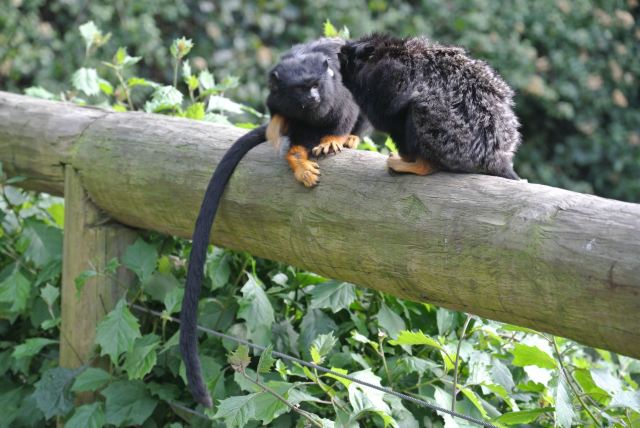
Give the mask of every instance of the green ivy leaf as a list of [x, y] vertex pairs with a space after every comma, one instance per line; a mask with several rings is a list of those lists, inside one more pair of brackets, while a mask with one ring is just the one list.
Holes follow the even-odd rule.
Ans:
[[229, 99], [223, 96], [219, 95], [210, 95], [207, 107], [207, 112], [215, 111], [220, 112], [226, 112], [234, 114], [242, 114], [244, 110], [244, 106]]
[[554, 411], [554, 408], [541, 408], [539, 409], [528, 410], [506, 413], [504, 414], [494, 420], [496, 422], [507, 425], [521, 425], [530, 423], [534, 421], [541, 415], [545, 413], [549, 413]]
[[84, 40], [85, 40], [86, 48], [90, 48], [93, 43], [95, 38], [100, 36], [101, 32], [100, 31], [93, 21], [89, 21], [84, 24], [79, 26], [79, 30]]
[[157, 88], [161, 86], [161, 85], [155, 82], [138, 77], [132, 77], [128, 79], [127, 84], [130, 88], [137, 86], [150, 87]]
[[59, 341], [46, 338], [29, 338], [23, 344], [16, 346], [11, 356], [16, 359], [32, 357], [36, 355], [46, 346], [50, 344], [55, 344]]
[[67, 428], [102, 428], [105, 423], [105, 417], [102, 403], [96, 401], [96, 403], [84, 405], [77, 408], [70, 419], [63, 425]]
[[46, 284], [45, 287], [41, 288], [40, 293], [41, 297], [49, 307], [52, 307], [55, 303], [60, 295], [59, 287], [55, 287], [50, 284]]
[[406, 330], [406, 326], [404, 320], [397, 314], [388, 308], [388, 307], [383, 301], [376, 318], [379, 326], [380, 327], [387, 332], [388, 335], [393, 339], [397, 339], [398, 335], [402, 330]]
[[613, 395], [617, 392], [622, 390], [622, 382], [618, 378], [614, 376], [606, 369], [593, 369], [589, 371], [595, 385], [602, 390], [607, 392], [609, 395]]
[[[364, 411], [379, 411], [389, 415], [390, 413], [390, 408], [384, 400], [384, 392], [370, 388], [352, 381], [348, 388], [349, 400], [356, 415]], [[381, 386], [380, 379], [368, 369], [362, 371], [351, 373], [352, 377], [376, 386]]]
[[202, 90], [208, 90], [213, 89], [215, 83], [213, 75], [207, 70], [202, 70], [199, 74], [198, 79]]
[[152, 95], [152, 100], [146, 102], [144, 108], [146, 112], [152, 113], [175, 109], [181, 106], [183, 99], [183, 94], [172, 86], [160, 86], [155, 89]]
[[242, 372], [251, 362], [251, 358], [249, 356], [249, 350], [247, 346], [243, 345], [239, 345], [236, 350], [229, 354], [228, 361], [234, 370]]
[[546, 352], [536, 347], [527, 345], [520, 343], [516, 343], [513, 350], [511, 352], [514, 357], [512, 364], [519, 367], [534, 365], [541, 368], [552, 369], [557, 368], [556, 362], [554, 358]]
[[74, 405], [73, 396], [70, 391], [70, 386], [78, 371], [61, 367], [57, 367], [45, 371], [40, 379], [35, 385], [34, 397], [38, 407], [44, 414], [47, 420], [54, 416], [61, 416], [65, 415], [73, 409]]
[[127, 54], [127, 47], [120, 47], [116, 53], [114, 59], [114, 63], [119, 66], [128, 67], [135, 64], [140, 61], [143, 57], [132, 57]]
[[203, 120], [205, 116], [205, 107], [203, 102], [197, 102], [192, 104], [185, 110], [184, 114], [186, 118], [197, 120]]
[[313, 340], [312, 345], [310, 350], [312, 358], [314, 363], [319, 364], [323, 362], [325, 357], [329, 354], [337, 342], [337, 339], [333, 336], [333, 332], [329, 332], [328, 334], [323, 334], [319, 335]]
[[31, 284], [19, 269], [14, 269], [10, 275], [5, 280], [0, 283], [0, 302], [9, 303], [11, 304], [10, 311], [16, 313], [23, 312], [26, 308], [31, 288]]
[[233, 396], [220, 401], [217, 411], [213, 417], [215, 419], [224, 419], [225, 425], [228, 428], [232, 428], [236, 427], [241, 428], [245, 427], [248, 421], [254, 418], [256, 409], [254, 400], [259, 393], [254, 393], [242, 396]]
[[427, 336], [421, 331], [415, 332], [404, 330], [399, 333], [397, 340], [390, 340], [389, 343], [393, 345], [425, 345], [433, 347], [437, 349], [442, 350], [443, 349], [441, 344], [432, 338]]
[[309, 306], [310, 309], [317, 309], [330, 308], [334, 314], [342, 309], [347, 309], [356, 298], [355, 287], [354, 285], [349, 283], [330, 280], [330, 281], [316, 285], [311, 292], [311, 303]]
[[32, 97], [44, 99], [49, 100], [54, 100], [58, 99], [58, 97], [52, 93], [43, 88], [39, 86], [34, 86], [36, 87], [30, 87], [25, 90], [25, 94]]
[[338, 31], [330, 21], [328, 18], [324, 23], [323, 26], [323, 32], [325, 37], [338, 37]]
[[150, 372], [156, 364], [157, 358], [156, 350], [160, 344], [160, 337], [154, 334], [148, 334], [136, 340], [131, 351], [127, 352], [125, 362], [123, 366], [124, 370], [127, 372], [129, 380], [137, 379], [141, 379]]
[[84, 93], [89, 96], [96, 95], [100, 92], [99, 79], [96, 69], [92, 68], [84, 68], [84, 67], [77, 70], [72, 76], [72, 84], [74, 88]]
[[185, 60], [182, 64], [182, 75], [186, 82], [192, 75], [192, 70], [188, 60]]
[[77, 392], [97, 391], [112, 380], [112, 375], [100, 368], [89, 367], [77, 376], [70, 391]]
[[299, 349], [304, 353], [308, 353], [312, 343], [320, 334], [325, 334], [337, 330], [337, 326], [334, 321], [320, 310], [316, 309], [310, 309], [304, 316], [300, 325]]
[[207, 275], [211, 280], [211, 289], [214, 290], [226, 286], [229, 280], [231, 272], [231, 265], [230, 263], [232, 259], [231, 255], [222, 249], [214, 247], [213, 251], [208, 254], [207, 267]]
[[266, 294], [262, 288], [257, 278], [250, 274], [249, 278], [241, 290], [243, 297], [238, 300], [239, 306], [238, 317], [245, 319], [250, 330], [255, 330], [261, 327], [271, 328], [271, 326], [275, 320], [273, 308]]
[[[275, 419], [279, 416], [290, 411], [290, 407], [285, 404], [273, 395], [267, 392], [260, 392], [254, 399], [254, 408], [255, 410], [253, 418], [261, 421], [263, 426], [267, 426]], [[270, 381], [266, 383], [267, 387], [273, 390], [281, 396], [288, 400], [288, 392], [293, 388], [293, 384], [285, 382]], [[290, 403], [295, 405], [296, 403]]]
[[105, 410], [106, 422], [117, 426], [124, 425], [142, 425], [152, 414], [158, 402], [150, 395], [143, 382], [136, 380], [132, 381], [119, 381], [112, 383], [100, 393], [105, 397]]
[[184, 288], [173, 287], [165, 294], [164, 299], [164, 303], [166, 310], [168, 314], [172, 314], [179, 311], [181, 307], [184, 294]]
[[29, 240], [29, 245], [24, 253], [26, 258], [34, 263], [36, 267], [41, 268], [55, 260], [61, 260], [62, 248], [62, 232], [60, 229], [35, 220], [30, 220], [25, 222], [25, 228], [22, 235]]
[[147, 243], [143, 239], [139, 238], [127, 248], [122, 258], [122, 263], [136, 274], [142, 283], [145, 283], [154, 271], [156, 266], [158, 255], [157, 251], [155, 247]]
[[559, 426], [563, 428], [568, 428], [572, 426], [572, 421], [574, 417], [574, 412], [572, 406], [568, 388], [563, 378], [559, 376], [554, 396], [555, 402], [555, 416], [556, 426]]
[[470, 389], [465, 387], [464, 387], [459, 390], [471, 401], [471, 402], [478, 410], [481, 414], [483, 418], [488, 418], [487, 410], [483, 407], [477, 394]]
[[119, 356], [123, 353], [132, 349], [135, 339], [141, 337], [138, 323], [136, 318], [132, 315], [123, 299], [119, 301], [115, 308], [99, 323], [96, 333], [96, 342], [101, 348], [101, 355], [109, 355], [112, 363], [117, 365]]
[[102, 92], [106, 95], [108, 96], [113, 95], [113, 91], [114, 93], [113, 87], [110, 82], [104, 79], [100, 78], [99, 79], [99, 87]]
[[270, 372], [272, 367], [276, 360], [272, 357], [273, 347], [274, 346], [270, 345], [264, 350], [263, 350], [260, 356], [257, 368], [257, 373], [266, 373]]

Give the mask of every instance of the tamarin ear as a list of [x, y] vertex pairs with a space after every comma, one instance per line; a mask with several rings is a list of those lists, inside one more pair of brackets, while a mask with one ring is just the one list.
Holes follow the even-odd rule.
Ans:
[[330, 77], [334, 77], [335, 73], [330, 66], [330, 62], [329, 58], [326, 58], [324, 61], [324, 65], [327, 73], [329, 76]]
[[375, 47], [369, 44], [360, 44], [362, 45], [357, 45], [355, 48], [355, 57], [358, 59], [369, 59], [369, 58], [373, 53], [375, 49]]
[[276, 70], [272, 70], [270, 74], [270, 80], [272, 80], [274, 82], [279, 82], [280, 80], [279, 74]]

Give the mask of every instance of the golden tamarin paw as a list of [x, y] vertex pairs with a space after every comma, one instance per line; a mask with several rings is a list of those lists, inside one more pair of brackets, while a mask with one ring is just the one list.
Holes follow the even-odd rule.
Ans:
[[319, 166], [316, 162], [308, 160], [308, 150], [302, 146], [292, 146], [287, 154], [286, 159], [294, 173], [294, 177], [306, 187], [313, 187], [317, 185], [319, 181], [320, 171]]
[[399, 156], [393, 153], [387, 160], [387, 164], [388, 168], [395, 172], [411, 173], [424, 176], [432, 173], [436, 171], [433, 165], [428, 161], [424, 159], [418, 159], [413, 162], [409, 162], [403, 159]]
[[342, 150], [349, 136], [347, 135], [329, 135], [322, 138], [319, 144], [312, 149], [312, 154], [317, 157], [323, 155], [327, 155], [333, 153], [337, 153]]
[[313, 187], [317, 185], [319, 181], [320, 172], [319, 167], [317, 163], [312, 161], [303, 161], [300, 165], [294, 172], [294, 177], [306, 187]]
[[344, 144], [344, 147], [346, 147], [350, 149], [356, 149], [361, 141], [360, 137], [359, 137], [355, 135], [348, 135], [346, 140]]

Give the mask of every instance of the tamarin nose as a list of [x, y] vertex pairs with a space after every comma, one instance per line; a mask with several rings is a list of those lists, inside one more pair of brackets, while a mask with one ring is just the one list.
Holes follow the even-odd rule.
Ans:
[[317, 102], [320, 101], [320, 96], [319, 92], [317, 88], [312, 88], [309, 93], [310, 97], [315, 101]]

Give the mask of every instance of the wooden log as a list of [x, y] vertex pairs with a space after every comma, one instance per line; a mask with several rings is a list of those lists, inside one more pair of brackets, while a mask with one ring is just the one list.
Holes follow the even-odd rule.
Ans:
[[[73, 166], [65, 165], [65, 225], [63, 243], [63, 261], [61, 306], [60, 363], [61, 367], [76, 368], [84, 365], [97, 363], [94, 343], [97, 325], [125, 293], [127, 285], [133, 283], [133, 274], [123, 268], [118, 269], [115, 275], [104, 275], [105, 267], [112, 258], [121, 256], [128, 245], [136, 239], [136, 232], [120, 224], [108, 221], [108, 217], [90, 201]], [[89, 279], [79, 292], [74, 282], [82, 271], [93, 270], [100, 274]], [[93, 400], [93, 393], [83, 393], [78, 395], [79, 402], [88, 402]]]
[[[640, 205], [621, 202], [544, 186], [486, 176], [439, 173], [426, 177], [388, 175], [383, 155], [361, 151], [348, 151], [321, 161], [322, 179], [318, 187], [309, 191], [295, 182], [285, 163], [268, 146], [257, 147], [242, 161], [227, 190], [215, 224], [213, 243], [308, 269], [323, 275], [380, 290], [411, 300], [427, 302], [563, 336], [634, 357], [640, 357]], [[189, 238], [204, 190], [216, 164], [232, 142], [245, 131], [219, 125], [140, 113], [114, 113], [0, 93], [0, 158], [9, 174], [29, 176], [26, 187], [46, 191], [57, 191], [58, 169], [33, 167], [69, 163], [76, 168], [93, 202], [123, 224]]]

